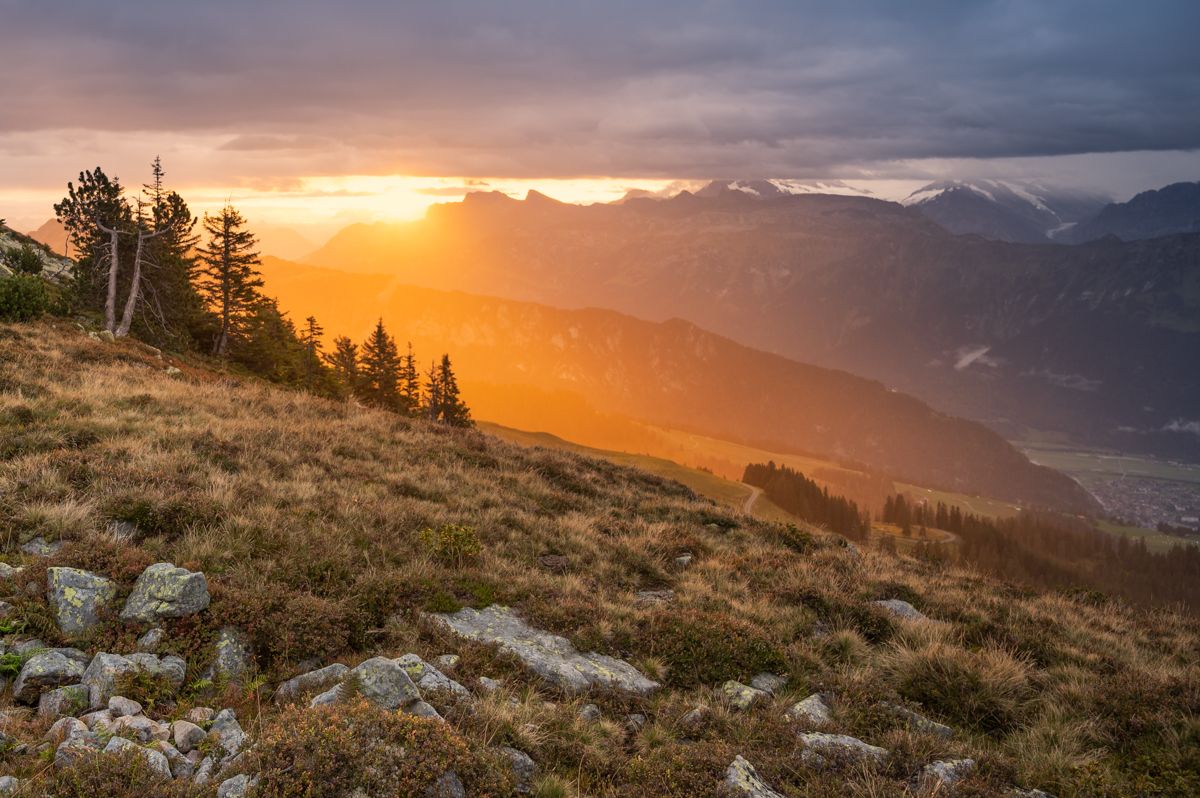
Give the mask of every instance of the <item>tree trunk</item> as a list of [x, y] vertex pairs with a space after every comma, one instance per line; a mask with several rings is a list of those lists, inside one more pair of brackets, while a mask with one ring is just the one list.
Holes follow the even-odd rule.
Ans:
[[143, 248], [145, 236], [139, 232], [138, 237], [133, 270], [130, 287], [124, 308], [121, 322], [115, 332], [116, 337], [123, 337], [127, 335], [132, 322], [132, 318], [140, 292], [140, 282]]
[[101, 227], [104, 231], [109, 233], [111, 242], [111, 250], [107, 294], [105, 306], [105, 330], [115, 334], [116, 321], [115, 316], [119, 261], [119, 239], [117, 229], [108, 229]]

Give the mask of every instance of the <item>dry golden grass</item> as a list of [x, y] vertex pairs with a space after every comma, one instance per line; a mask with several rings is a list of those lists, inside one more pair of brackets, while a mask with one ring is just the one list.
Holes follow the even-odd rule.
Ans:
[[[471, 687], [481, 674], [505, 680], [504, 691], [479, 696], [472, 711], [439, 705], [475, 754], [500, 743], [531, 753], [542, 769], [537, 795], [637, 796], [717, 794], [723, 770], [739, 753], [787, 797], [918, 795], [909, 780], [930, 759], [972, 755], [981, 765], [959, 794], [1000, 796], [1013, 784], [1051, 789], [1060, 796], [1185, 795], [1200, 790], [1200, 637], [1193, 617], [1010, 587], [963, 570], [851, 550], [815, 531], [770, 525], [701, 499], [681, 486], [646, 473], [560, 451], [521, 448], [473, 431], [452, 430], [214, 374], [198, 365], [171, 378], [163, 361], [132, 343], [105, 345], [64, 324], [0, 326], [0, 534], [14, 563], [17, 544], [38, 535], [68, 543], [51, 561], [112, 575], [126, 592], [143, 566], [162, 559], [206, 572], [214, 603], [197, 621], [170, 623], [170, 638], [198, 674], [216, 628], [229, 621], [247, 629], [269, 685], [309, 658], [353, 662], [378, 653], [462, 654], [456, 678]], [[569, 637], [580, 647], [627, 658], [667, 685], [651, 700], [593, 695], [606, 720], [590, 725], [577, 718], [582, 699], [556, 695], [492, 650], [458, 643], [422, 620], [421, 612], [495, 603], [516, 605], [535, 623]], [[809, 771], [799, 764], [794, 728], [781, 717], [788, 704], [818, 690], [836, 696], [833, 730], [890, 748], [894, 756], [879, 773]], [[727, 677], [747, 682], [760, 669], [785, 673], [790, 685], [770, 706], [745, 714], [726, 708], [717, 689]], [[913, 732], [886, 707], [901, 702], [959, 730], [950, 741]], [[28, 633], [59, 642], [39, 599], [10, 596]], [[258, 690], [229, 694], [251, 729], [271, 729], [272, 712]], [[897, 622], [869, 604], [875, 598], [906, 598], [937, 622]], [[80, 647], [111, 650], [129, 645], [137, 631], [110, 620]], [[481, 545], [448, 549], [422, 530], [470, 526]], [[699, 704], [714, 708], [703, 731], [686, 731], [679, 719]], [[638, 603], [637, 590], [674, 589], [676, 601], [662, 608]], [[107, 528], [113, 520], [131, 521], [141, 530], [134, 542], [118, 542]], [[627, 732], [622, 718], [632, 711], [648, 716], [641, 732]], [[546, 553], [568, 558], [563, 574], [538, 565]], [[686, 550], [696, 558], [686, 571], [673, 563]], [[189, 694], [179, 706], [217, 698]], [[46, 562], [28, 564], [35, 578]]]

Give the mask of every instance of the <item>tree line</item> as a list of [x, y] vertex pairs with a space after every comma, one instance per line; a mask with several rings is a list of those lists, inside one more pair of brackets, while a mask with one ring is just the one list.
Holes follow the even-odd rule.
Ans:
[[[958, 556], [961, 560], [986, 573], [1043, 588], [1097, 590], [1144, 604], [1181, 604], [1194, 611], [1200, 608], [1200, 546], [1177, 545], [1164, 552], [1149, 551], [1144, 539], [1108, 534], [1085, 519], [1044, 512], [1025, 511], [1011, 518], [987, 518], [939, 503], [914, 502], [899, 494], [886, 500], [881, 520], [910, 530], [914, 526], [944, 530], [959, 536]], [[945, 549], [929, 547], [934, 556], [944, 556]]]
[[97, 313], [106, 332], [116, 338], [132, 335], [152, 344], [180, 351], [199, 352], [239, 366], [266, 379], [335, 398], [354, 397], [369, 405], [408, 415], [420, 415], [453, 425], [471, 425], [470, 413], [461, 396], [448, 354], [419, 375], [411, 343], [403, 355], [381, 320], [361, 346], [343, 337], [335, 339], [332, 351], [324, 351], [322, 325], [311, 315], [300, 329], [263, 293], [257, 239], [240, 212], [229, 203], [217, 213], [196, 218], [180, 195], [167, 187], [161, 159], [153, 160], [150, 181], [132, 193], [99, 167], [79, 174], [77, 182], [68, 182], [66, 196], [53, 207], [76, 256], [71, 294], [78, 309]]
[[769, 499], [783, 509], [804, 520], [827, 528], [831, 531], [857, 541], [867, 541], [870, 528], [869, 513], [860, 510], [856, 503], [844, 497], [833, 495], [797, 470], [770, 461], [765, 464], [748, 464], [744, 471], [742, 482], [760, 488]]

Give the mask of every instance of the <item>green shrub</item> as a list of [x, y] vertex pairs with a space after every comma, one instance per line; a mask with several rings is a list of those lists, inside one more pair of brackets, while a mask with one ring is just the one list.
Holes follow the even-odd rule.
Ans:
[[29, 244], [25, 244], [18, 248], [8, 250], [4, 256], [4, 262], [6, 266], [18, 274], [35, 275], [40, 274], [43, 268], [43, 264], [40, 254], [37, 249]]
[[729, 612], [708, 612], [687, 608], [659, 610], [647, 622], [640, 625], [639, 655], [660, 659], [669, 667], [664, 681], [672, 687], [689, 687], [703, 685], [717, 685], [729, 679], [747, 680], [756, 673], [786, 671], [786, 659], [775, 643], [753, 624], [740, 620]]
[[482, 550], [482, 545], [474, 528], [464, 525], [446, 524], [436, 528], [424, 528], [419, 534], [422, 545], [429, 555], [448, 565], [461, 566], [477, 558]]
[[0, 320], [15, 321], [26, 321], [36, 318], [47, 310], [49, 302], [48, 291], [40, 278], [24, 274], [17, 274], [7, 278], [0, 278]]

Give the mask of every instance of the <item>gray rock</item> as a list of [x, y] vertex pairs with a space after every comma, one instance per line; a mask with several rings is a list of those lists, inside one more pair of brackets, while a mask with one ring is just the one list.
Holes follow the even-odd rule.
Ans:
[[24, 569], [21, 567], [16, 567], [4, 562], [0, 562], [0, 580], [10, 580], [19, 576]]
[[84, 667], [76, 660], [68, 657], [57, 651], [51, 650], [35, 654], [26, 660], [13, 686], [13, 697], [16, 701], [29, 704], [37, 700], [44, 691], [67, 685], [79, 683], [84, 675]]
[[898, 705], [889, 705], [892, 713], [904, 720], [910, 728], [918, 732], [946, 738], [954, 737], [954, 732], [953, 728], [946, 725], [932, 720], [906, 707]]
[[87, 710], [89, 703], [89, 690], [81, 684], [74, 684], [61, 687], [42, 693], [38, 702], [38, 715], [44, 717], [59, 718], [65, 716], [75, 716]]
[[216, 765], [215, 760], [210, 756], [205, 756], [195, 767], [192, 778], [193, 782], [198, 785], [203, 785], [207, 784], [211, 781]]
[[918, 788], [927, 791], [936, 791], [940, 795], [951, 792], [955, 786], [970, 774], [975, 768], [976, 764], [975, 760], [968, 758], [953, 760], [941, 760], [932, 762], [924, 767], [917, 778]]
[[106, 526], [106, 530], [113, 539], [119, 542], [131, 541], [137, 538], [139, 530], [136, 525], [124, 520], [112, 520]]
[[73, 737], [85, 737], [92, 728], [81, 720], [71, 717], [63, 717], [53, 723], [44, 736], [45, 740], [56, 746]]
[[800, 738], [803, 748], [800, 761], [807, 766], [820, 769], [832, 765], [864, 765], [875, 766], [882, 765], [888, 758], [889, 752], [882, 748], [870, 745], [856, 738], [845, 735], [827, 734], [817, 732], [801, 733]]
[[48, 646], [42, 641], [35, 638], [24, 640], [13, 645], [13, 653], [24, 656], [44, 650], [48, 650]]
[[101, 610], [115, 597], [116, 587], [111, 580], [93, 573], [79, 569], [63, 567], [52, 567], [47, 570], [47, 598], [60, 631], [67, 636], [74, 636], [87, 632], [99, 624]]
[[916, 621], [927, 621], [929, 618], [919, 611], [908, 602], [898, 599], [875, 600], [873, 604], [882, 608], [894, 616], [907, 620]]
[[343, 683], [338, 683], [327, 690], [313, 697], [308, 705], [312, 708], [338, 703], [342, 701], [347, 692], [344, 687]]
[[432, 785], [425, 792], [425, 798], [466, 798], [466, 791], [456, 771], [448, 770]]
[[235, 755], [239, 753], [246, 741], [247, 737], [237, 720], [235, 712], [227, 707], [214, 717], [208, 732], [228, 755]]
[[796, 703], [785, 712], [785, 718], [810, 727], [817, 727], [825, 725], [832, 721], [832, 711], [820, 694], [813, 694]]
[[769, 694], [773, 695], [783, 689], [787, 683], [787, 678], [769, 673], [758, 673], [751, 680], [750, 685]]
[[62, 541], [46, 541], [43, 537], [38, 536], [21, 545], [19, 548], [21, 552], [29, 556], [42, 557], [48, 557], [57, 553], [64, 545]]
[[1054, 796], [1038, 789], [1033, 789], [1027, 790], [1018, 788], [1014, 788], [1006, 794], [1011, 798], [1054, 798]]
[[137, 668], [134, 663], [122, 656], [101, 652], [95, 655], [83, 673], [81, 681], [89, 690], [89, 705], [94, 708], [104, 707], [115, 692], [117, 679], [124, 674], [134, 672]]
[[169, 563], [155, 563], [146, 568], [139, 577], [120, 615], [123, 621], [153, 622], [165, 618], [179, 618], [195, 614], [209, 607], [210, 598], [204, 573], [189, 571]]
[[115, 719], [109, 710], [104, 709], [91, 712], [81, 716], [79, 720], [84, 723], [89, 730], [105, 732], [110, 731]]
[[503, 746], [497, 749], [509, 762], [514, 776], [515, 792], [519, 794], [529, 794], [533, 792], [534, 782], [538, 769], [537, 765], [526, 753], [514, 748]]
[[421, 691], [440, 691], [449, 693], [462, 697], [466, 697], [470, 695], [469, 691], [462, 685], [446, 676], [438, 669], [422, 660], [419, 656], [410, 653], [404, 655], [396, 660], [397, 664], [401, 666]]
[[610, 656], [596, 653], [581, 654], [564, 638], [529, 626], [507, 607], [493, 605], [483, 610], [464, 608], [453, 614], [436, 614], [432, 616], [445, 624], [458, 635], [469, 640], [499, 646], [502, 650], [515, 656], [532, 672], [547, 682], [568, 692], [578, 693], [594, 688], [612, 689], [637, 695], [649, 695], [660, 686], [647, 678], [628, 663]]
[[173, 690], [178, 690], [184, 683], [186, 676], [186, 663], [182, 658], [172, 655], [168, 655], [160, 658], [156, 655], [144, 652], [136, 652], [125, 657], [138, 670], [166, 680]]
[[740, 711], [746, 711], [770, 701], [770, 694], [760, 689], [743, 684], [734, 680], [729, 680], [722, 686], [721, 690], [731, 707]]
[[168, 727], [142, 715], [128, 715], [117, 718], [113, 721], [111, 729], [116, 734], [131, 735], [141, 742], [151, 742], [157, 740], [165, 740], [169, 738], [170, 731]]
[[186, 720], [176, 720], [171, 725], [172, 739], [176, 748], [182, 753], [186, 754], [197, 748], [207, 737], [205, 730], [193, 723]]
[[195, 724], [205, 724], [210, 722], [215, 716], [215, 711], [208, 707], [194, 707], [185, 714], [185, 719]]
[[20, 788], [21, 782], [18, 778], [11, 776], [0, 776], [0, 794], [9, 794], [16, 793]]
[[149, 630], [138, 639], [136, 643], [136, 651], [143, 653], [157, 653], [165, 639], [165, 631], [159, 627], [154, 627]]
[[499, 681], [482, 675], [478, 680], [479, 685], [487, 692], [493, 692], [502, 688], [503, 684]]
[[216, 644], [216, 656], [208, 674], [208, 678], [217, 679], [224, 678], [234, 682], [240, 681], [250, 670], [253, 660], [244, 636], [240, 631], [232, 627], [224, 627], [219, 632]]
[[454, 671], [458, 666], [460, 659], [459, 655], [453, 654], [444, 654], [437, 657], [434, 661], [437, 668], [444, 673], [449, 673]]
[[250, 788], [250, 779], [246, 774], [241, 774], [225, 780], [218, 786], [217, 793], [217, 798], [245, 798]]
[[57, 746], [54, 757], [54, 766], [59, 769], [71, 766], [100, 750], [100, 746], [98, 740], [83, 736], [75, 736], [67, 739]]
[[760, 778], [755, 768], [745, 759], [741, 755], [737, 755], [727, 770], [725, 776], [725, 785], [737, 795], [747, 798], [784, 798], [781, 794], [775, 791]]
[[413, 702], [403, 709], [406, 713], [420, 717], [431, 718], [440, 720], [444, 720], [440, 714], [433, 706], [422, 700], [418, 700]]
[[108, 702], [108, 710], [113, 718], [117, 718], [127, 716], [132, 716], [142, 714], [143, 708], [141, 704], [136, 701], [120, 696], [111, 696]]
[[176, 779], [186, 779], [192, 776], [195, 766], [186, 756], [170, 743], [165, 741], [158, 741], [151, 746], [165, 757], [169, 765], [172, 777]]
[[712, 712], [710, 708], [704, 706], [700, 706], [689, 711], [679, 718], [678, 725], [683, 732], [688, 735], [697, 735], [704, 731], [707, 727], [712, 716]]
[[9, 617], [16, 611], [16, 607], [9, 602], [0, 600], [0, 619], [4, 619]]
[[353, 679], [358, 693], [368, 701], [384, 709], [393, 710], [404, 708], [421, 699], [420, 692], [403, 668], [396, 661], [383, 657], [374, 657], [363, 662], [351, 670], [347, 676], [347, 680]]
[[277, 704], [294, 700], [304, 694], [326, 690], [342, 681], [350, 669], [342, 663], [337, 663], [297, 676], [281, 684], [277, 689], [274, 695], [274, 700]]
[[172, 774], [167, 757], [159, 751], [141, 746], [127, 739], [120, 737], [112, 737], [103, 750], [106, 754], [129, 750], [135, 751], [144, 757], [151, 769], [166, 779], [172, 779]]
[[645, 726], [647, 719], [645, 715], [640, 713], [631, 713], [625, 717], [625, 727], [630, 731], [635, 733], [639, 731]]
[[579, 711], [578, 715], [581, 720], [589, 723], [599, 721], [602, 717], [602, 712], [596, 704], [592, 703], [587, 703]]
[[690, 566], [694, 558], [691, 553], [684, 553], [674, 558], [674, 564], [681, 569], [685, 569]]

